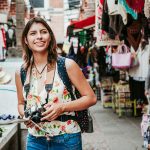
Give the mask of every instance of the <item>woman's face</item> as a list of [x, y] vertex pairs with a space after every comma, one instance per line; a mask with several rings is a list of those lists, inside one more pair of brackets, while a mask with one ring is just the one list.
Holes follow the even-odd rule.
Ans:
[[28, 46], [30, 50], [31, 49], [34, 52], [42, 52], [47, 51], [47, 49], [49, 45], [49, 43], [51, 39], [50, 35], [46, 27], [41, 23], [33, 23], [31, 27], [28, 32], [27, 36], [25, 40], [25, 42]]

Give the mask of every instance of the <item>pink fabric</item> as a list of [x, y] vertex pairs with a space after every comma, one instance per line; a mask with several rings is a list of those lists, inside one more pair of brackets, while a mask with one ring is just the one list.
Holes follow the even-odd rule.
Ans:
[[6, 47], [6, 37], [4, 28], [1, 29], [3, 38], [3, 45], [5, 49]]
[[100, 0], [100, 2], [103, 6], [104, 3], [104, 0]]
[[142, 10], [144, 7], [144, 0], [126, 0], [126, 1], [129, 6], [130, 7], [134, 10], [139, 13], [143, 11]]

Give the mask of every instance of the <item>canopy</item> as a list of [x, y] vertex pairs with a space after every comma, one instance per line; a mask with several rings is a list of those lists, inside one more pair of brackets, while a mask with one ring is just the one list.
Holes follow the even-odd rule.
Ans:
[[87, 29], [95, 26], [95, 15], [90, 17], [89, 17], [83, 20], [77, 21], [71, 21], [71, 23], [68, 27], [68, 29], [70, 28], [74, 29], [72, 30], [76, 32], [82, 30], [83, 29]]

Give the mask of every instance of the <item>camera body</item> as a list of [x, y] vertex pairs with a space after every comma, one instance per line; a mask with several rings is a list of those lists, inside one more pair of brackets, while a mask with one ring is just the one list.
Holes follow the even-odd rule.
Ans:
[[37, 106], [33, 106], [30, 108], [26, 109], [24, 113], [26, 118], [30, 117], [30, 118], [33, 122], [38, 123], [43, 122], [41, 121], [42, 115], [42, 113], [47, 110], [43, 107], [45, 105], [43, 105], [39, 107], [36, 105]]

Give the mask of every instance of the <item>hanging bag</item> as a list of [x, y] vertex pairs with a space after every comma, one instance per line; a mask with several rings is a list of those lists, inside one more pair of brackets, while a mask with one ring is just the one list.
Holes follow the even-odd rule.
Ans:
[[130, 68], [131, 62], [131, 53], [129, 52], [129, 48], [124, 44], [120, 45], [118, 48], [118, 52], [116, 53], [112, 53], [112, 67], [118, 69], [126, 69]]

